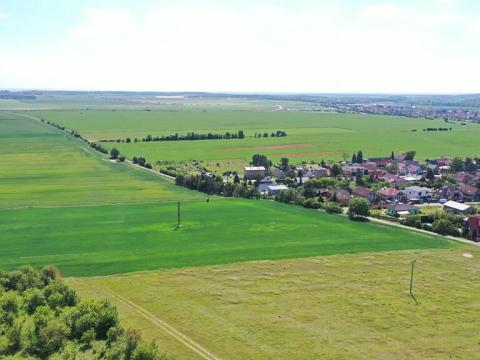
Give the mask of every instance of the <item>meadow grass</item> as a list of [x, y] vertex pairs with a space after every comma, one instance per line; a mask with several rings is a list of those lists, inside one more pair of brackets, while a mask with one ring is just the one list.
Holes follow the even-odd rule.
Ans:
[[439, 237], [412, 232], [379, 224], [354, 222], [345, 217], [263, 200], [220, 199], [216, 200], [183, 203], [181, 207], [182, 228], [176, 230], [177, 208], [175, 203], [123, 205], [66, 208], [23, 209], [0, 212], [1, 253], [0, 262], [3, 268], [9, 269], [28, 264], [38, 267], [50, 264], [57, 266], [67, 275], [78, 276], [90, 276], [122, 273], [135, 271], [229, 263], [254, 260], [291, 258], [348, 253], [426, 248], [444, 248], [457, 245]]
[[[480, 350], [478, 339], [480, 323], [479, 302], [480, 250], [472, 246], [467, 249], [438, 249], [340, 255], [303, 259], [255, 262], [209, 267], [139, 273], [129, 275], [67, 280], [82, 296], [107, 297], [118, 306], [123, 323], [128, 326], [142, 329], [144, 336], [155, 339], [160, 348], [179, 359], [197, 359], [196, 355], [157, 327], [154, 323], [143, 317], [131, 306], [111, 294], [119, 294], [140, 306], [185, 334], [220, 358], [231, 359], [412, 359], [476, 358]], [[409, 296], [410, 262], [417, 259], [414, 280], [414, 292], [419, 305]], [[464, 257], [464, 253], [472, 254], [473, 258]]]
[[51, 127], [32, 120], [0, 112], [0, 195], [0, 209], [16, 207], [99, 204], [137, 202], [149, 202], [168, 201], [203, 198], [202, 194], [175, 186], [173, 183], [153, 174], [131, 168], [125, 164], [112, 163], [79, 140], [74, 139]]
[[[410, 150], [417, 150], [417, 158], [422, 160], [441, 156], [478, 156], [478, 138], [480, 134], [480, 125], [474, 124], [461, 125], [457, 123], [446, 123], [442, 120], [432, 120], [376, 115], [296, 112], [251, 111], [189, 111], [64, 111], [32, 112], [37, 116], [62, 124], [69, 128], [74, 129], [92, 139], [142, 138], [149, 134], [153, 135], [182, 134], [192, 131], [200, 133], [221, 133], [243, 130], [247, 133], [247, 139], [237, 140], [190, 141], [119, 144], [108, 144], [109, 147], [116, 147], [129, 157], [144, 156], [152, 163], [158, 160], [202, 160], [212, 171], [240, 170], [251, 158], [254, 153], [261, 153], [276, 161], [285, 156], [294, 162], [327, 160], [350, 159], [352, 153], [361, 149], [366, 157], [390, 156], [391, 150], [398, 154]], [[271, 132], [279, 129], [287, 131], [288, 136], [281, 138], [252, 138], [255, 133]], [[451, 127], [453, 131], [439, 132], [426, 132], [422, 130], [429, 127]]]

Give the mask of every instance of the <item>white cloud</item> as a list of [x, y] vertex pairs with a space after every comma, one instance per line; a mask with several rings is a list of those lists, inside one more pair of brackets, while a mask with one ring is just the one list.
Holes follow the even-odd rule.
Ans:
[[442, 6], [447, 5], [452, 5], [457, 1], [453, 0], [437, 0], [437, 3]]
[[0, 20], [2, 20], [8, 18], [8, 14], [0, 12]]
[[[185, 90], [212, 91], [335, 92], [463, 92], [478, 91], [480, 75], [476, 70], [480, 55], [468, 37], [462, 42], [456, 42], [456, 50], [452, 51], [442, 32], [426, 24], [425, 17], [433, 14], [412, 14], [410, 10], [388, 5], [379, 5], [363, 9], [358, 17], [348, 17], [342, 8], [320, 7], [301, 10], [293, 10], [278, 6], [255, 6], [238, 8], [171, 5], [153, 8], [143, 12], [133, 12], [126, 9], [85, 9], [83, 21], [66, 32], [61, 42], [33, 50], [2, 52], [0, 47], [0, 77], [4, 86], [50, 88], [181, 91]], [[472, 34], [471, 27], [460, 24], [458, 31], [462, 34]], [[395, 19], [402, 20], [385, 23], [371, 19]]]
[[403, 9], [397, 5], [391, 4], [377, 4], [375, 5], [370, 5], [366, 7], [360, 11], [360, 17], [365, 19], [382, 20], [389, 20], [401, 18], [405, 14]]

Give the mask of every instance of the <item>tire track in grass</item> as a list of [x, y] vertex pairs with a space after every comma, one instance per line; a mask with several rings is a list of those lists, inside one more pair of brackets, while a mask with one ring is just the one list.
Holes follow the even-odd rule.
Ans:
[[117, 293], [116, 293], [109, 289], [105, 289], [105, 292], [125, 305], [135, 310], [139, 314], [164, 332], [171, 336], [197, 354], [204, 359], [211, 360], [221, 360], [220, 358], [210, 352], [202, 346], [190, 338], [186, 335], [177, 330], [167, 323], [137, 304], [130, 300]]

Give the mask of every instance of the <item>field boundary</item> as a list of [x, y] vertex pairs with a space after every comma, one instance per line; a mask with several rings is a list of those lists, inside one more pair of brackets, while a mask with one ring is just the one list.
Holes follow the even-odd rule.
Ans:
[[208, 360], [222, 360], [210, 352], [201, 345], [196, 342], [190, 338], [186, 335], [177, 330], [170, 325], [139, 305], [117, 293], [107, 288], [106, 292], [113, 297], [124, 304], [133, 309], [139, 314], [146, 319], [155, 325], [160, 329], [190, 349], [201, 357]]

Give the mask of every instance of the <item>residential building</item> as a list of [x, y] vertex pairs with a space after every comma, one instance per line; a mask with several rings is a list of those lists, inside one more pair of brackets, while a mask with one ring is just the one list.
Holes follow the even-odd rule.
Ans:
[[377, 197], [377, 195], [371, 190], [367, 188], [363, 187], [357, 187], [353, 190], [352, 195], [354, 196], [364, 198], [368, 200], [370, 202], [375, 202]]
[[246, 180], [250, 180], [263, 179], [266, 175], [266, 171], [265, 167], [261, 166], [249, 166], [244, 168], [244, 177]]
[[474, 241], [480, 241], [480, 215], [475, 215], [470, 217], [469, 216], [468, 223], [470, 231], [470, 238]]
[[424, 202], [430, 202], [432, 198], [432, 193], [430, 189], [423, 187], [415, 186], [405, 187], [404, 193], [409, 201], [416, 201], [416, 200]]
[[283, 185], [269, 185], [267, 191], [268, 195], [270, 196], [274, 196], [278, 194], [279, 192], [290, 189], [287, 186], [282, 184]]
[[386, 202], [402, 202], [407, 200], [407, 198], [403, 192], [398, 190], [394, 188], [383, 188], [377, 192], [378, 198], [379, 199]]
[[409, 204], [393, 204], [388, 207], [386, 211], [388, 215], [395, 217], [399, 217], [403, 216], [414, 215], [418, 214], [421, 210], [417, 207]]
[[465, 201], [476, 201], [480, 200], [480, 193], [479, 189], [474, 186], [466, 184], [463, 184], [459, 189], [463, 195]]

